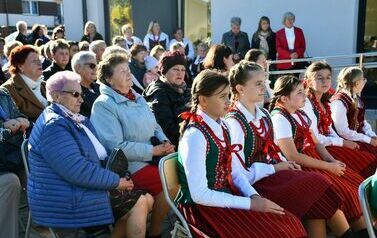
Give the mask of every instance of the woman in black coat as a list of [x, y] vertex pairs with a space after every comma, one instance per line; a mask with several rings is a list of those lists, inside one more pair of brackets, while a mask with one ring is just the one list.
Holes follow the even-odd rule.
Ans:
[[268, 60], [275, 60], [276, 58], [276, 51], [275, 34], [272, 30], [270, 26], [270, 20], [267, 16], [262, 16], [259, 22], [258, 29], [253, 35], [252, 39], [251, 48], [258, 49], [262, 50], [265, 54], [266, 55]]
[[158, 123], [162, 128], [165, 134], [173, 145], [177, 146], [179, 139], [179, 124], [181, 121], [178, 117], [181, 113], [188, 110], [188, 104], [191, 98], [191, 94], [185, 83], [186, 65], [185, 56], [178, 52], [170, 53], [172, 52], [165, 52], [160, 61], [160, 69], [162, 76], [157, 80], [148, 85], [143, 94], [143, 95], [151, 108], [155, 116]]

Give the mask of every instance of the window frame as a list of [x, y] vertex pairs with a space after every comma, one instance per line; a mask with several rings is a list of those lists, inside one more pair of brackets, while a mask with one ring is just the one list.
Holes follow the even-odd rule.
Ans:
[[[38, 1], [34, 0], [22, 0], [22, 14], [24, 15], [35, 16], [39, 16], [39, 6]], [[26, 3], [28, 4], [28, 12], [24, 12], [24, 9], [23, 4]], [[36, 13], [33, 13], [33, 4], [35, 4], [36, 9]]]

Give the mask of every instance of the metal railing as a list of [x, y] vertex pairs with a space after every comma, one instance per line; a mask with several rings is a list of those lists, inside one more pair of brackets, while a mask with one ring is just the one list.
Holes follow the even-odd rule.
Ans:
[[305, 72], [305, 69], [282, 70], [275, 70], [271, 71], [270, 66], [275, 65], [281, 63], [291, 63], [306, 62], [323, 61], [327, 62], [330, 60], [350, 60], [355, 61], [353, 60], [358, 59], [363, 63], [356, 63], [338, 64], [332, 65], [333, 70], [335, 71], [345, 67], [352, 66], [358, 66], [362, 65], [363, 68], [377, 68], [377, 60], [374, 62], [363, 62], [366, 57], [377, 57], [377, 52], [369, 52], [367, 53], [361, 53], [342, 55], [337, 55], [317, 57], [312, 57], [296, 59], [275, 60], [271, 61], [267, 61], [267, 67], [266, 72], [270, 75], [290, 74], [295, 73], [301, 73]]
[[[271, 70], [269, 66], [274, 65], [281, 63], [286, 63], [307, 62], [324, 61], [328, 63], [332, 66], [333, 71], [340, 71], [342, 68], [352, 66], [360, 66], [366, 69], [377, 68], [377, 59], [372, 62], [365, 62], [366, 57], [377, 57], [377, 52], [370, 52], [366, 53], [360, 53], [344, 55], [338, 55], [318, 57], [314, 57], [294, 59], [267, 61], [267, 67], [266, 71], [268, 75], [275, 75], [304, 73], [305, 69], [280, 70]], [[377, 127], [377, 109], [366, 109], [366, 117], [369, 122], [375, 131]], [[339, 61], [343, 61], [348, 59], [351, 63], [339, 63]], [[377, 98], [376, 96], [369, 96], [372, 100], [376, 100]], [[334, 61], [334, 62], [338, 61], [338, 63], [331, 63], [328, 61]], [[355, 63], [357, 58], [359, 59], [359, 63]]]

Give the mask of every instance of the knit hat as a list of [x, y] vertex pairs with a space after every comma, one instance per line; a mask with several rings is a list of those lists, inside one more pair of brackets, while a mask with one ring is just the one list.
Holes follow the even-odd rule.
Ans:
[[182, 65], [186, 67], [186, 61], [185, 56], [178, 52], [165, 52], [162, 56], [160, 60], [159, 65], [160, 72], [164, 75], [168, 72], [168, 70], [176, 65]]
[[145, 59], [145, 66], [147, 70], [148, 71], [154, 68], [158, 65], [158, 62], [156, 58], [151, 56], [147, 56]]

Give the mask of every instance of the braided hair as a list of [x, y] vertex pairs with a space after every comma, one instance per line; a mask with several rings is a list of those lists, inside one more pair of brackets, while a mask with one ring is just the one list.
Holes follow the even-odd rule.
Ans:
[[[191, 90], [191, 105], [190, 113], [196, 113], [199, 105], [199, 96], [207, 96], [207, 97], [211, 96], [221, 87], [226, 88], [229, 84], [228, 79], [223, 75], [216, 70], [207, 69], [200, 72], [195, 78]], [[188, 120], [183, 120], [180, 124], [180, 134], [182, 138], [184, 132], [190, 120], [186, 119]]]
[[244, 85], [248, 82], [247, 81], [251, 79], [250, 73], [260, 73], [260, 72], [264, 73], [263, 67], [262, 67], [258, 64], [244, 60], [242, 60], [231, 68], [228, 78], [229, 78], [232, 96], [231, 98], [232, 104], [233, 105], [239, 98], [239, 94], [236, 89], [237, 84], [238, 85]]
[[278, 78], [274, 86], [272, 97], [269, 108], [269, 111], [271, 111], [275, 108], [276, 104], [281, 98], [283, 96], [289, 96], [292, 91], [294, 91], [297, 86], [302, 83], [298, 78], [292, 75], [286, 75]]

